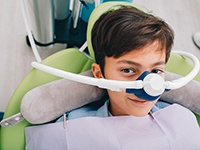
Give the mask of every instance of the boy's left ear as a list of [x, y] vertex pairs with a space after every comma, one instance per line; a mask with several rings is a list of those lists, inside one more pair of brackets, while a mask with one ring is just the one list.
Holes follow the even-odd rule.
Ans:
[[103, 77], [100, 66], [98, 65], [100, 64], [94, 63], [92, 65], [92, 72], [94, 77], [97, 78], [103, 78]]

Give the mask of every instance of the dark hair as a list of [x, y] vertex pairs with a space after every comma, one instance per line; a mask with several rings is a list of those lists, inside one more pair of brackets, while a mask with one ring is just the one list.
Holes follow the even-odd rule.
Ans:
[[113, 8], [108, 11], [102, 15], [100, 17], [95, 23], [92, 30], [92, 44], [94, 51], [95, 55], [96, 63], [100, 65], [103, 74], [105, 60], [105, 56], [110, 57], [114, 57], [116, 58], [135, 49], [141, 48], [157, 40], [158, 40], [162, 50], [163, 49], [166, 50], [166, 63], [169, 57], [172, 46], [173, 45], [174, 35], [173, 31], [168, 24], [161, 19], [150, 14], [144, 12], [132, 6], [117, 6], [117, 9]]

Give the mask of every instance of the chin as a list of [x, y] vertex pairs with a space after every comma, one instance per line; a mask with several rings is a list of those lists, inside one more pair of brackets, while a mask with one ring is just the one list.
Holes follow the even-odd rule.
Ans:
[[149, 111], [145, 111], [139, 110], [137, 111], [131, 112], [130, 115], [138, 117], [143, 117], [149, 114], [150, 110]]

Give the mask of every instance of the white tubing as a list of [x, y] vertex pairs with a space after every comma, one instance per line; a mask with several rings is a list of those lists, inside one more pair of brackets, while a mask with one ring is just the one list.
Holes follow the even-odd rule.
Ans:
[[37, 62], [32, 62], [32, 67], [33, 67], [40, 70], [53, 75], [70, 80], [75, 81], [81, 83], [87, 84], [100, 87], [101, 88], [109, 89], [115, 91], [123, 91], [127, 88], [130, 88], [139, 89], [143, 88], [143, 81], [139, 80], [135, 81], [123, 81], [109, 80], [101, 78], [100, 79], [92, 77], [85, 76], [69, 72], [68, 72], [61, 70], [48, 66], [41, 64]]
[[95, 8], [96, 7], [100, 5], [100, 0], [94, 0], [95, 4]]
[[165, 87], [168, 89], [177, 89], [181, 87], [186, 85], [189, 82], [198, 74], [200, 65], [199, 62], [199, 61], [195, 56], [190, 53], [182, 51], [173, 51], [173, 53], [176, 53], [184, 56], [190, 59], [190, 61], [191, 59], [194, 65], [192, 71], [187, 75], [186, 76], [176, 80], [174, 80], [170, 82], [168, 82], [168, 86]]
[[38, 51], [36, 47], [36, 45], [32, 35], [30, 27], [28, 21], [25, 8], [25, 6], [24, 2], [25, 4], [24, 0], [21, 0], [21, 7], [23, 18], [25, 25], [26, 31], [30, 42], [31, 46], [32, 49], [37, 62], [41, 62], [42, 60]]
[[80, 52], [83, 52], [87, 47], [87, 41], [85, 41], [85, 42], [79, 49]]

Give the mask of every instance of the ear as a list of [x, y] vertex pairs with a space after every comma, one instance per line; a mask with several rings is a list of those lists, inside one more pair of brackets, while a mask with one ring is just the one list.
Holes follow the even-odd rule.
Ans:
[[92, 66], [92, 72], [95, 78], [103, 78], [103, 77], [100, 66], [96, 63], [93, 63]]

